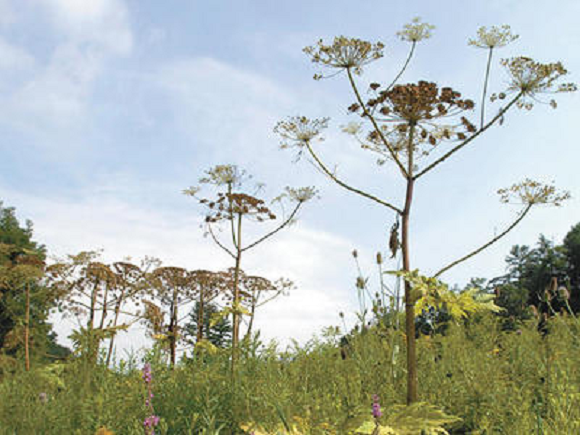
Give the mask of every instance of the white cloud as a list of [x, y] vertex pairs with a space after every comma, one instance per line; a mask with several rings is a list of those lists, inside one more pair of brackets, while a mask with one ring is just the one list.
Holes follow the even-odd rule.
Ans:
[[34, 66], [35, 62], [33, 57], [24, 49], [15, 45], [13, 45], [0, 38], [0, 70], [17, 70], [28, 69]]
[[268, 154], [265, 149], [275, 150], [271, 137], [272, 128], [280, 116], [281, 108], [292, 103], [293, 97], [280, 85], [267, 78], [251, 72], [236, 68], [230, 65], [211, 58], [195, 58], [172, 62], [159, 70], [158, 79], [159, 86], [166, 90], [174, 103], [176, 121], [184, 133], [191, 136], [197, 146], [212, 145], [207, 151], [215, 157], [227, 156], [227, 160], [244, 159], [250, 154], [261, 161]]
[[132, 46], [132, 35], [128, 20], [128, 12], [123, 2], [119, 0], [95, 0], [87, 1], [65, 0], [44, 0], [40, 3], [46, 7], [39, 9], [50, 17], [54, 27], [46, 30], [48, 35], [58, 42], [52, 49], [48, 60], [32, 59], [25, 51], [0, 42], [0, 68], [5, 64], [28, 66], [31, 73], [22, 81], [13, 85], [3, 106], [2, 115], [5, 122], [27, 132], [43, 137], [43, 143], [52, 143], [47, 138], [54, 134], [82, 131], [89, 119], [86, 114], [90, 111], [90, 103], [95, 83], [105, 70], [108, 63], [113, 57], [129, 54]]
[[128, 21], [128, 10], [122, 0], [88, 0], [84, 1], [72, 0], [45, 0], [57, 29], [70, 39], [80, 43], [87, 43], [97, 45], [109, 52], [120, 54], [126, 54], [130, 51], [133, 41]]
[[15, 15], [9, 0], [0, 0], [0, 25], [4, 26], [9, 25], [13, 23], [15, 19]]
[[[130, 255], [135, 261], [147, 255], [158, 257], [167, 265], [174, 265], [192, 269], [220, 270], [232, 266], [231, 260], [208, 239], [203, 237], [197, 217], [185, 216], [175, 211], [162, 211], [150, 206], [137, 205], [121, 199], [107, 188], [97, 186], [84, 192], [81, 200], [55, 196], [36, 196], [0, 189], [0, 197], [7, 199], [10, 204], [17, 204], [19, 216], [33, 217], [35, 238], [46, 245], [50, 254], [60, 256], [85, 250], [104, 249], [104, 261], [118, 261]], [[302, 221], [273, 239], [248, 252], [245, 257], [243, 267], [246, 271], [273, 279], [283, 276], [294, 281], [297, 287], [289, 295], [272, 302], [257, 313], [257, 327], [263, 329], [265, 339], [278, 338], [285, 342], [291, 337], [304, 342], [323, 327], [336, 322], [338, 311], [349, 311], [349, 287], [344, 275], [351, 276], [350, 253], [351, 242], [316, 229], [308, 228]], [[133, 343], [146, 344], [142, 331], [138, 328], [124, 336], [119, 343], [127, 350]], [[57, 330], [63, 340], [76, 324], [68, 320], [57, 319]], [[256, 234], [250, 234], [247, 240], [252, 240]]]

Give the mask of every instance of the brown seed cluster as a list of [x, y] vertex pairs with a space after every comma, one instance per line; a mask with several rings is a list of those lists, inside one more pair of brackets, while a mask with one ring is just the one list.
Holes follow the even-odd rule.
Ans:
[[[549, 63], [544, 64], [524, 56], [507, 59], [502, 59], [501, 63], [506, 69], [511, 77], [511, 81], [507, 89], [507, 93], [514, 92], [521, 92], [524, 98], [520, 99], [517, 103], [518, 108], [532, 109], [533, 105], [533, 101], [537, 101], [538, 94], [546, 94], [574, 92], [578, 89], [575, 83], [557, 83], [559, 79], [567, 75], [568, 72], [561, 62]], [[552, 99], [549, 104], [555, 108], [557, 103]]]
[[[371, 84], [371, 89], [377, 95], [367, 101], [366, 105], [369, 112], [377, 111], [388, 119], [405, 121], [409, 124], [415, 125], [422, 121], [453, 115], [460, 111], [474, 109], [474, 104], [472, 100], [461, 98], [461, 94], [448, 87], [439, 88], [434, 82], [418, 81], [420, 82], [394, 86], [392, 89], [380, 90], [380, 85], [376, 83]], [[350, 107], [351, 112], [359, 109], [358, 104]]]
[[206, 199], [201, 199], [200, 202], [208, 207], [210, 211], [205, 219], [207, 223], [213, 223], [225, 220], [230, 220], [239, 215], [251, 216], [256, 220], [260, 222], [267, 220], [272, 220], [276, 219], [276, 215], [266, 206], [264, 201], [253, 196], [243, 193], [218, 193], [218, 198], [214, 202]]
[[[417, 151], [416, 156], [425, 156], [437, 145], [442, 141], [465, 140], [469, 134], [475, 133], [478, 129], [465, 116], [457, 117], [460, 113], [475, 108], [472, 100], [462, 98], [461, 94], [449, 87], [440, 88], [433, 82], [419, 81], [421, 82], [395, 86], [381, 90], [381, 85], [377, 83], [370, 84], [370, 91], [374, 95], [366, 102], [364, 111], [358, 104], [354, 104], [349, 107], [349, 112], [360, 113], [363, 118], [370, 113], [380, 124], [380, 132], [375, 129], [371, 130], [366, 137], [366, 142], [362, 143], [362, 147], [381, 154], [378, 164], [384, 163], [391, 156], [386, 152], [383, 141], [387, 140], [392, 150], [396, 153], [408, 154], [409, 145], [409, 132], [412, 127], [415, 132], [412, 145], [413, 151]], [[442, 121], [448, 118], [452, 118], [448, 124]], [[424, 149], [420, 149], [423, 144], [430, 146]]]

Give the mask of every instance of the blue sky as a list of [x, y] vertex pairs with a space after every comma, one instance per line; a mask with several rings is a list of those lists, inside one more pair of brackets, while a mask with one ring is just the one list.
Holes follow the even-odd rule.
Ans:
[[[286, 276], [297, 282], [297, 291], [265, 308], [258, 319], [267, 337], [305, 339], [325, 325], [338, 324], [338, 311], [352, 312], [356, 301], [353, 284], [356, 273], [350, 253], [356, 247], [370, 275], [375, 251], [385, 248], [392, 215], [328, 182], [305, 161], [292, 165], [292, 154], [279, 150], [272, 129], [277, 121], [290, 115], [331, 116], [331, 127], [318, 151], [346, 179], [395, 201], [400, 199], [400, 182], [392, 168], [375, 168], [374, 160], [341, 134], [339, 126], [349, 121], [345, 109], [353, 100], [344, 77], [314, 82], [311, 77], [317, 71], [300, 50], [320, 39], [342, 34], [386, 43], [386, 57], [368, 68], [360, 83], [391, 79], [406, 56], [408, 46], [394, 35], [416, 15], [437, 26], [431, 39], [421, 43], [403, 81], [428, 80], [451, 86], [478, 101], [485, 64], [485, 53], [466, 44], [480, 26], [509, 24], [521, 38], [498, 53], [496, 59], [523, 54], [545, 62], [561, 60], [578, 82], [580, 34], [576, 21], [580, 13], [580, 3], [573, 0], [547, 1], [316, 1], [276, 2], [272, 1], [0, 0], [0, 198], [35, 223], [36, 237], [57, 255], [102, 247], [108, 260], [155, 255], [168, 263], [191, 268], [222, 268], [231, 265], [200, 231], [200, 210], [180, 190], [196, 182], [206, 168], [219, 163], [236, 163], [269, 185], [266, 193], [272, 197], [286, 185], [317, 185], [321, 198], [306, 207], [297, 226], [250, 254], [245, 269], [272, 277]], [[445, 275], [448, 282], [464, 284], [472, 276], [495, 276], [503, 272], [503, 260], [512, 244], [533, 244], [541, 232], [558, 243], [571, 226], [580, 220], [577, 131], [579, 108], [578, 95], [560, 95], [557, 111], [540, 104], [530, 112], [512, 110], [505, 121], [418, 184], [413, 220], [413, 265], [428, 273], [468, 251], [510, 223], [518, 209], [500, 205], [494, 191], [528, 176], [554, 183], [572, 192], [573, 199], [560, 209], [537, 209], [517, 230], [486, 253]], [[502, 91], [507, 78], [496, 61], [492, 70], [491, 91]], [[60, 329], [64, 335], [69, 327], [62, 323]]]

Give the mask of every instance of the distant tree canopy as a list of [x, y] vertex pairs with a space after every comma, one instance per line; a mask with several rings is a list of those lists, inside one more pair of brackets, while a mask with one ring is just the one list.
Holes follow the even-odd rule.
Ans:
[[555, 244], [544, 236], [540, 236], [535, 246], [517, 245], [512, 247], [509, 254], [506, 258], [507, 274], [491, 279], [487, 284], [487, 288], [496, 292], [496, 303], [505, 309], [502, 315], [510, 321], [506, 324], [513, 327], [515, 321], [529, 318], [533, 313], [534, 308], [537, 312], [550, 314], [551, 310], [558, 311], [567, 309], [566, 302], [575, 314], [580, 312], [580, 223], [572, 228], [564, 238], [564, 242], [560, 245]]
[[[33, 234], [32, 221], [26, 221], [25, 226], [21, 226], [17, 218], [13, 207], [5, 207], [0, 200], [0, 255], [0, 354], [11, 356], [21, 351], [23, 344], [18, 331], [23, 319], [25, 306], [24, 301], [25, 293], [22, 288], [9, 285], [6, 278], [24, 256], [35, 257], [42, 263], [46, 256], [46, 247], [32, 240]], [[38, 279], [32, 284], [33, 290], [33, 296], [30, 302], [30, 316], [33, 327], [31, 331], [31, 341], [33, 348], [43, 350], [34, 354], [44, 358], [48, 355], [59, 357], [67, 354], [68, 350], [58, 345], [55, 340], [56, 336], [47, 320], [50, 310], [54, 305], [48, 302], [45, 290]]]

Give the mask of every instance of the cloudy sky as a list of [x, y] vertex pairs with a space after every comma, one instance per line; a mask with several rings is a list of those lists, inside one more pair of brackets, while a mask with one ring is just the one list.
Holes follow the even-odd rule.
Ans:
[[[318, 71], [300, 50], [319, 39], [345, 35], [386, 43], [386, 58], [366, 69], [360, 83], [389, 82], [403, 62], [409, 46], [394, 35], [416, 15], [437, 26], [431, 39], [421, 42], [403, 81], [428, 80], [448, 85], [478, 100], [485, 66], [485, 52], [465, 44], [480, 26], [509, 24], [521, 38], [498, 53], [497, 59], [522, 54], [544, 62], [562, 60], [571, 73], [570, 80], [579, 81], [580, 3], [574, 0], [407, 1], [383, 0], [349, 1], [195, 0], [0, 0], [0, 199], [17, 209], [19, 217], [34, 220], [36, 237], [55, 255], [102, 248], [108, 261], [154, 255], [170, 266], [221, 269], [232, 264], [200, 231], [201, 210], [180, 191], [197, 181], [205, 169], [220, 163], [236, 163], [267, 184], [266, 196], [273, 197], [285, 186], [317, 185], [321, 198], [305, 207], [297, 224], [246, 256], [244, 267], [249, 272], [275, 278], [283, 275], [295, 281], [298, 289], [259, 312], [258, 323], [266, 338], [305, 340], [325, 325], [339, 325], [338, 311], [344, 311], [352, 322], [356, 301], [351, 250], [358, 248], [366, 274], [377, 280], [371, 263], [377, 250], [385, 250], [392, 214], [331, 184], [305, 160], [292, 164], [293, 154], [280, 150], [272, 129], [277, 121], [291, 115], [331, 116], [331, 125], [324, 142], [317, 144], [321, 157], [345, 179], [400, 204], [401, 183], [392, 167], [375, 167], [373, 158], [340, 133], [340, 126], [348, 121], [345, 108], [354, 101], [344, 76], [315, 83], [311, 76]], [[519, 209], [500, 205], [495, 190], [530, 176], [569, 189], [574, 198], [560, 209], [539, 208], [505, 240], [444, 276], [448, 282], [462, 284], [475, 276], [493, 277], [503, 272], [503, 260], [512, 244], [533, 244], [541, 232], [557, 243], [580, 218], [580, 188], [577, 126], [580, 106], [577, 95], [561, 95], [557, 111], [540, 104], [531, 111], [511, 111], [504, 125], [493, 130], [418, 183], [412, 226], [413, 266], [430, 273], [485, 241], [513, 221]], [[497, 62], [492, 67], [491, 91], [502, 91], [508, 78]], [[141, 342], [138, 330], [122, 340], [126, 347]], [[71, 326], [58, 320], [57, 328], [64, 339]]]

